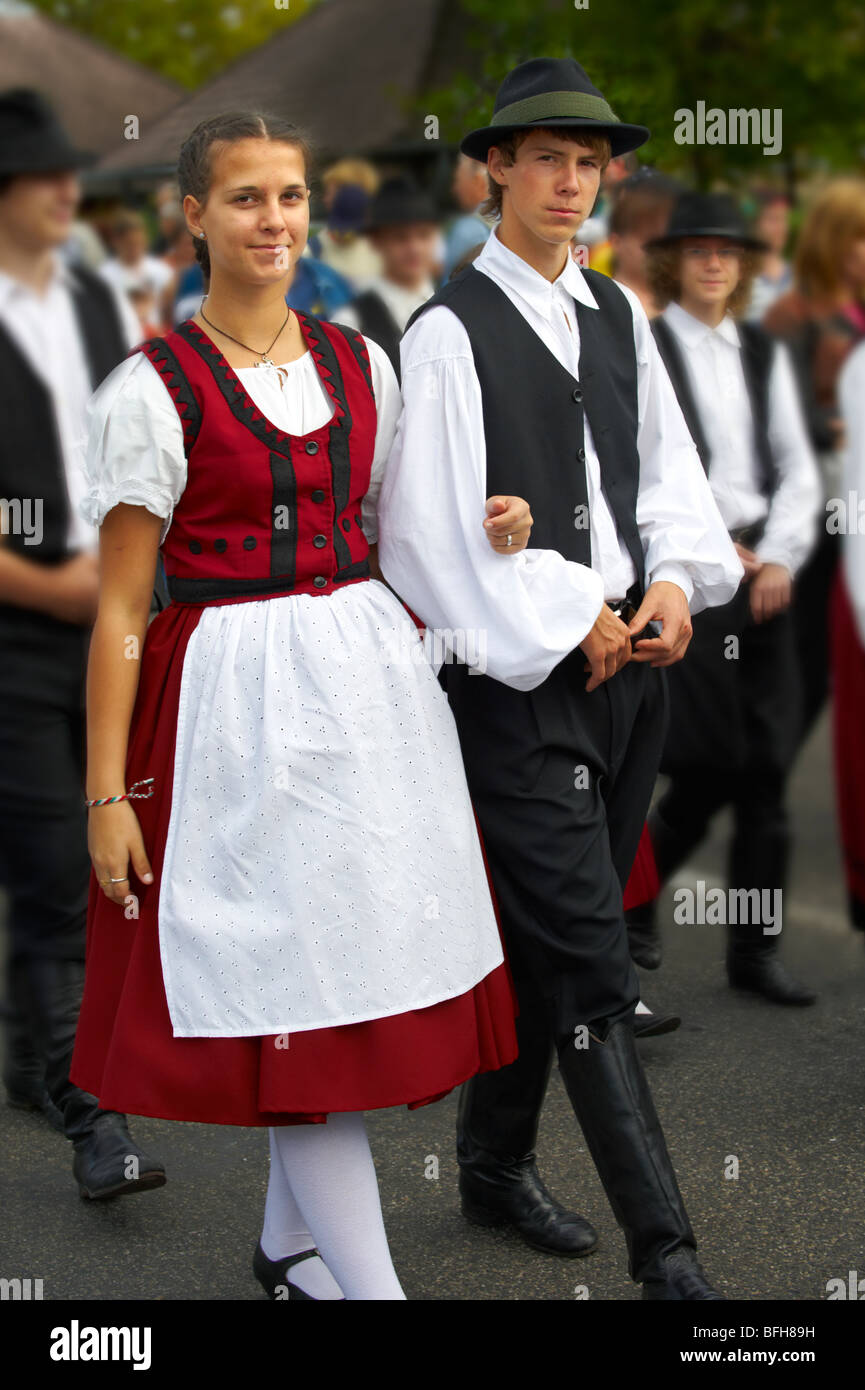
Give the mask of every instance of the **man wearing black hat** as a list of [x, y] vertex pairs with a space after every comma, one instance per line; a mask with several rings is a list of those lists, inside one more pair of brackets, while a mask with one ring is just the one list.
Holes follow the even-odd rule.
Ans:
[[[477, 257], [414, 316], [401, 345], [404, 408], [381, 494], [380, 564], [385, 577], [428, 627], [446, 632], [452, 652], [474, 640], [484, 659], [469, 666], [447, 658], [441, 674], [457, 721], [473, 801], [482, 829], [519, 999], [519, 1059], [510, 1067], [471, 1080], [461, 1094], [457, 1139], [463, 1212], [474, 1222], [512, 1225], [532, 1246], [561, 1255], [585, 1255], [598, 1239], [590, 1225], [555, 1202], [539, 1178], [533, 1148], [553, 1055], [629, 1249], [631, 1274], [649, 1299], [717, 1299], [695, 1259], [695, 1241], [634, 1042], [633, 1019], [639, 992], [622, 910], [622, 892], [638, 845], [662, 746], [666, 709], [663, 673], [687, 648], [692, 610], [730, 600], [743, 571], [718, 513], [637, 296], [601, 275], [579, 270], [568, 245], [593, 206], [605, 161], [646, 141], [646, 128], [622, 124], [575, 60], [543, 59], [521, 63], [500, 86], [491, 125], [464, 138], [461, 149], [487, 161], [491, 193], [486, 211], [500, 212], [500, 222]], [[513, 567], [486, 563], [470, 532], [489, 489], [528, 497], [534, 520], [532, 544]], [[417, 523], [431, 509], [439, 522], [431, 536]]]
[[82, 1196], [104, 1198], [165, 1182], [164, 1169], [136, 1146], [121, 1115], [100, 1110], [97, 1100], [70, 1083], [69, 1070], [83, 985], [86, 913], [90, 872], [84, 792], [84, 682], [90, 629], [96, 613], [98, 569], [94, 532], [76, 510], [85, 485], [76, 465], [76, 446], [85, 434], [85, 407], [92, 390], [141, 336], [133, 313], [101, 279], [87, 268], [66, 266], [56, 251], [68, 238], [80, 195], [76, 171], [92, 159], [71, 146], [48, 105], [33, 91], [17, 89], [0, 94], [0, 493], [3, 507], [0, 560], [0, 879], [8, 894], [9, 961], [5, 1081], [10, 1105], [44, 1111], [74, 1144], [73, 1170]]
[[[660, 877], [666, 879], [702, 840], [712, 817], [724, 806], [732, 806], [735, 826], [729, 860], [727, 971], [730, 984], [784, 1005], [812, 1005], [816, 994], [791, 976], [778, 957], [790, 844], [784, 792], [799, 729], [799, 686], [790, 608], [793, 578], [814, 547], [821, 498], [819, 474], [805, 426], [789, 355], [758, 326], [733, 318], [745, 311], [764, 244], [748, 234], [737, 205], [728, 196], [685, 193], [677, 200], [667, 230], [648, 244], [648, 274], [664, 310], [652, 327], [723, 519], [745, 567], [746, 581], [729, 603], [696, 616], [688, 660], [669, 674], [671, 717], [661, 768], [671, 780], [649, 818], [649, 832]], [[654, 906], [633, 912], [630, 927], [636, 962], [653, 967], [661, 960]]]
[[384, 348], [400, 378], [399, 343], [409, 318], [435, 291], [433, 277], [438, 246], [439, 215], [432, 199], [406, 176], [397, 176], [384, 182], [371, 201], [364, 229], [382, 262], [382, 269], [348, 305], [338, 311], [338, 321], [357, 329]]

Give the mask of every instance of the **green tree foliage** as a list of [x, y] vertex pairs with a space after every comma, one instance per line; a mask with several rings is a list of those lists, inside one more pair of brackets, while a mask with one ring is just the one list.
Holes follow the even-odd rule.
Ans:
[[318, 0], [239, 0], [235, 3], [222, 3], [216, 0], [108, 0], [31, 0], [33, 7], [123, 55], [192, 90], [210, 78], [234, 60], [302, 17]]
[[[621, 118], [649, 126], [654, 135], [640, 156], [671, 170], [679, 170], [703, 186], [738, 173], [793, 180], [797, 166], [816, 161], [833, 168], [858, 168], [865, 159], [865, 7], [860, 0], [629, 0], [590, 0], [587, 9], [565, 0], [459, 0], [466, 27], [461, 74], [445, 89], [427, 92], [417, 111], [439, 116], [442, 137], [456, 139], [468, 129], [488, 123], [496, 87], [510, 67], [533, 56], [572, 56], [582, 63]], [[709, 107], [782, 109], [783, 152], [765, 157], [760, 146], [680, 145], [674, 139], [677, 109], [695, 109], [699, 100]]]

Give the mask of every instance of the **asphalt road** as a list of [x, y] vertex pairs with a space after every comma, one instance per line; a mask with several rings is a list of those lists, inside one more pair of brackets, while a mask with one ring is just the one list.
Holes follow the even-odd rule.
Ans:
[[[786, 960], [821, 991], [816, 1008], [789, 1011], [731, 993], [724, 980], [722, 927], [670, 926], [664, 968], [645, 979], [645, 997], [653, 1006], [682, 1013], [679, 1032], [640, 1044], [708, 1273], [731, 1299], [823, 1300], [828, 1280], [865, 1270], [865, 939], [846, 925], [825, 724], [818, 729], [799, 764], [792, 789], [797, 835], [793, 877], [785, 903], [783, 944]], [[41, 1121], [0, 1106], [0, 1276], [42, 1278], [45, 1299], [263, 1300], [249, 1266], [259, 1231], [268, 1169], [266, 1132], [133, 1120], [135, 1137], [165, 1162], [170, 1180], [162, 1190], [101, 1205], [82, 1202], [70, 1175], [70, 1145]], [[592, 1219], [601, 1236], [600, 1250], [586, 1259], [569, 1262], [530, 1251], [514, 1236], [467, 1227], [458, 1210], [453, 1139], [456, 1096], [423, 1110], [372, 1113], [367, 1117], [394, 1260], [409, 1300], [631, 1300], [640, 1296], [627, 1277], [624, 1246], [555, 1073], [538, 1141], [542, 1171], [553, 1192]], [[723, 872], [724, 825], [720, 823], [689, 869], [690, 878], [717, 879]]]

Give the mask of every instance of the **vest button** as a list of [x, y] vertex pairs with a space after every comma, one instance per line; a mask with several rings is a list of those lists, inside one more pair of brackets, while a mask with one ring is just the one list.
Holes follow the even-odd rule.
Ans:
[[188, 543], [188, 547], [191, 552], [195, 554], [200, 554], [202, 551], [202, 545], [198, 540], [193, 540]]
[[351, 525], [351, 521], [347, 518], [342, 519], [342, 527], [345, 532], [349, 532]]
[[313, 581], [316, 588], [321, 588], [325, 587], [327, 583], [327, 579], [322, 576], [316, 576]]
[[220, 538], [214, 541], [214, 549], [220, 553], [224, 552], [227, 548], [228, 543], [226, 539]]
[[583, 400], [583, 393], [581, 388], [577, 387], [572, 392], [572, 397], [574, 401], [578, 403]]
[[243, 548], [248, 551], [255, 549], [257, 545], [257, 539], [253, 536], [246, 536], [243, 541]]
[[309, 454], [314, 454], [318, 452], [319, 446], [317, 442], [312, 439], [305, 444], [305, 451]]
[[319, 534], [313, 537], [313, 545], [317, 548], [322, 548], [327, 544], [326, 538], [323, 534]]
[[312, 501], [319, 504], [324, 502], [326, 494], [323, 489], [317, 489], [312, 492], [311, 497]]
[[585, 462], [586, 456], [585, 450], [581, 447], [577, 452], [576, 456], [579, 462]]

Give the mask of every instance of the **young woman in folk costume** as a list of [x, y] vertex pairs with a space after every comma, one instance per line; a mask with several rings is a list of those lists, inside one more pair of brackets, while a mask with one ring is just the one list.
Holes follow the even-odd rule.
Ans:
[[[362, 1110], [437, 1100], [474, 1073], [508, 1064], [516, 1054], [513, 999], [451, 713], [409, 613], [376, 574], [375, 503], [402, 399], [385, 351], [354, 330], [286, 309], [285, 292], [308, 235], [308, 148], [292, 125], [243, 113], [204, 122], [187, 138], [178, 165], [185, 212], [211, 284], [201, 311], [163, 339], [150, 340], [107, 377], [92, 401], [87, 513], [101, 529], [101, 595], [88, 672], [88, 796], [92, 861], [86, 986], [73, 1067], [73, 1078], [109, 1107], [166, 1119], [269, 1127], [271, 1164], [263, 1233], [253, 1267], [271, 1297], [403, 1299], [390, 1258]], [[532, 519], [524, 501], [492, 498], [477, 525], [477, 544], [503, 550], [502, 565], [526, 543]], [[146, 626], [157, 549], [162, 552], [172, 603]], [[433, 497], [421, 527], [438, 525]]]

